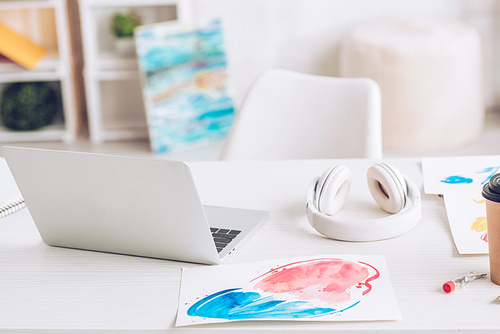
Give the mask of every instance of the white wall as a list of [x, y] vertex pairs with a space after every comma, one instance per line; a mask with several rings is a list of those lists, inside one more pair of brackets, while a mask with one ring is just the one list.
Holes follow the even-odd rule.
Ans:
[[230, 72], [236, 103], [240, 104], [248, 88], [257, 76], [267, 69], [275, 67], [280, 67], [307, 73], [338, 76], [338, 51], [339, 41], [350, 28], [363, 23], [386, 18], [426, 17], [456, 19], [468, 22], [479, 30], [483, 38], [485, 65], [486, 100], [488, 104], [496, 103], [500, 96], [500, 80], [496, 79], [500, 74], [498, 67], [499, 62], [495, 60], [497, 46], [494, 42], [496, 35], [495, 17], [500, 15], [500, 1], [490, 0], [191, 0], [192, 15], [195, 22], [219, 17], [224, 24]]

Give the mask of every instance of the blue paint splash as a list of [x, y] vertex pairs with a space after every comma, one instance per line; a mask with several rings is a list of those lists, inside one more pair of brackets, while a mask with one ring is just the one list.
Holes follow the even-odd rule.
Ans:
[[[465, 177], [457, 175], [453, 175], [455, 176], [450, 176], [445, 179], [440, 181], [441, 182], [451, 184], [465, 184], [463, 183], [469, 184], [473, 182], [472, 178]], [[475, 173], [480, 174], [488, 173], [488, 174], [485, 179], [480, 184], [484, 184], [489, 181], [492, 176], [499, 172], [500, 168], [500, 166], [496, 166], [492, 167], [487, 167]]]
[[455, 184], [472, 183], [473, 181], [473, 179], [460, 176], [450, 176], [445, 179], [440, 181], [441, 182], [451, 184]]
[[239, 288], [219, 291], [204, 298], [197, 302], [188, 309], [187, 314], [190, 316], [194, 316], [232, 320], [259, 319], [280, 319], [284, 320], [302, 318], [311, 318], [341, 312], [353, 307], [359, 303], [359, 301], [341, 310], [327, 307], [318, 307], [308, 302], [302, 301], [295, 301], [277, 300], [272, 296], [263, 297], [260, 293], [254, 292], [244, 292]]

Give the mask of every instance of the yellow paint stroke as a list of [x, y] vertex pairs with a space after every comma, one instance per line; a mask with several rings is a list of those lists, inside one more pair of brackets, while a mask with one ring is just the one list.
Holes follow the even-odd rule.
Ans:
[[473, 199], [474, 202], [478, 204], [482, 204], [485, 203], [485, 199], [479, 200], [477, 200]]
[[477, 217], [471, 226], [471, 230], [478, 232], [483, 232], [487, 230], [487, 221], [486, 217]]

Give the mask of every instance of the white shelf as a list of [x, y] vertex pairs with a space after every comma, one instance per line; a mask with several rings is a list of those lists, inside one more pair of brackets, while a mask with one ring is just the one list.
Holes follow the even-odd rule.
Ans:
[[96, 64], [97, 71], [116, 71], [125, 70], [123, 71], [132, 70], [138, 70], [138, 65], [136, 57], [125, 57], [111, 53], [100, 54], [97, 59]]
[[129, 140], [142, 139], [148, 139], [148, 128], [140, 128], [136, 129], [128, 127], [125, 128], [105, 129], [101, 134], [102, 137], [98, 138], [98, 142], [115, 141]]
[[51, 0], [41, 0], [37, 1], [0, 1], [0, 10], [15, 10], [36, 9], [53, 8], [57, 5], [57, 1]]
[[43, 81], [48, 82], [57, 82], [63, 110], [63, 115], [58, 122], [41, 130], [29, 131], [13, 131], [0, 127], [0, 142], [51, 141], [56, 140], [71, 142], [75, 140], [78, 126], [77, 122], [74, 83], [72, 70], [71, 45], [68, 33], [69, 28], [67, 15], [66, 0], [53, 0], [21, 1], [0, 1], [0, 20], [14, 30], [20, 34], [26, 36], [47, 50], [47, 54], [37, 65], [35, 69], [28, 70], [5, 58], [0, 60], [0, 83], [3, 88], [7, 83]]
[[68, 138], [67, 130], [63, 124], [53, 124], [38, 130], [30, 131], [15, 131], [0, 127], [0, 142], [21, 142], [44, 141], [62, 141], [66, 142], [71, 141], [72, 138]]
[[145, 1], [137, 0], [122, 0], [118, 1], [114, 0], [84, 0], [86, 6], [90, 7], [101, 8], [107, 8], [128, 7], [132, 7], [155, 6], [161, 6], [176, 5], [180, 4], [178, 0], [143, 0]]
[[84, 71], [84, 76], [88, 82], [89, 80], [100, 81], [110, 81], [129, 80], [133, 80], [135, 81], [139, 79], [139, 74], [138, 70], [119, 70], [97, 71], [93, 70], [91, 71]]
[[33, 72], [25, 71], [27, 72], [13, 73], [4, 73], [0, 72], [0, 82], [4, 83], [11, 82], [20, 82], [41, 81], [57, 81], [62, 79], [63, 75], [61, 71], [57, 72], [53, 71], [43, 72]]
[[4, 74], [5, 73], [25, 73], [55, 71], [59, 71], [63, 67], [61, 60], [57, 54], [53, 53], [48, 55], [47, 55], [37, 63], [36, 67], [32, 70], [28, 70], [14, 62], [9, 60], [5, 58], [0, 60], [0, 73]]
[[114, 13], [118, 11], [134, 10], [142, 19], [142, 24], [149, 24], [173, 20], [187, 21], [187, 0], [124, 0], [120, 1], [106, 0], [78, 0], [79, 5], [84, 61], [83, 75], [84, 75], [90, 138], [93, 143], [115, 140], [142, 139], [148, 137], [148, 130], [142, 95], [137, 58], [120, 56], [114, 48], [114, 39], [110, 30], [110, 21]]

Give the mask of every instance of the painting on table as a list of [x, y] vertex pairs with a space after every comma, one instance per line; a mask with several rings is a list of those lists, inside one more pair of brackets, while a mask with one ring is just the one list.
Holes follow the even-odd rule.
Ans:
[[455, 244], [460, 254], [488, 254], [488, 238], [485, 200], [482, 195], [482, 189], [492, 176], [500, 172], [500, 155], [488, 155], [486, 156], [431, 157], [422, 159], [422, 168], [424, 180], [424, 189], [427, 194], [443, 194], [448, 220]]
[[441, 194], [452, 191], [479, 190], [495, 174], [500, 172], [500, 155], [492, 155], [490, 156], [475, 156], [453, 157], [431, 157], [422, 159], [422, 168], [424, 180], [424, 189], [426, 194]]
[[456, 191], [454, 192], [448, 192], [444, 194], [444, 199], [449, 223], [456, 247], [460, 254], [488, 254], [488, 237], [485, 200], [481, 195], [481, 191]]
[[245, 320], [337, 321], [382, 320], [396, 320], [401, 318], [385, 264], [385, 259], [380, 256], [324, 256], [276, 260], [244, 264], [183, 269], [178, 315], [176, 326]]
[[218, 19], [209, 23], [196, 27], [187, 26], [177, 22], [167, 22], [141, 26], [135, 29], [136, 46], [150, 139], [153, 152], [158, 153], [220, 141], [226, 137], [234, 117], [233, 101], [229, 94], [227, 64], [224, 45], [222, 24]]

